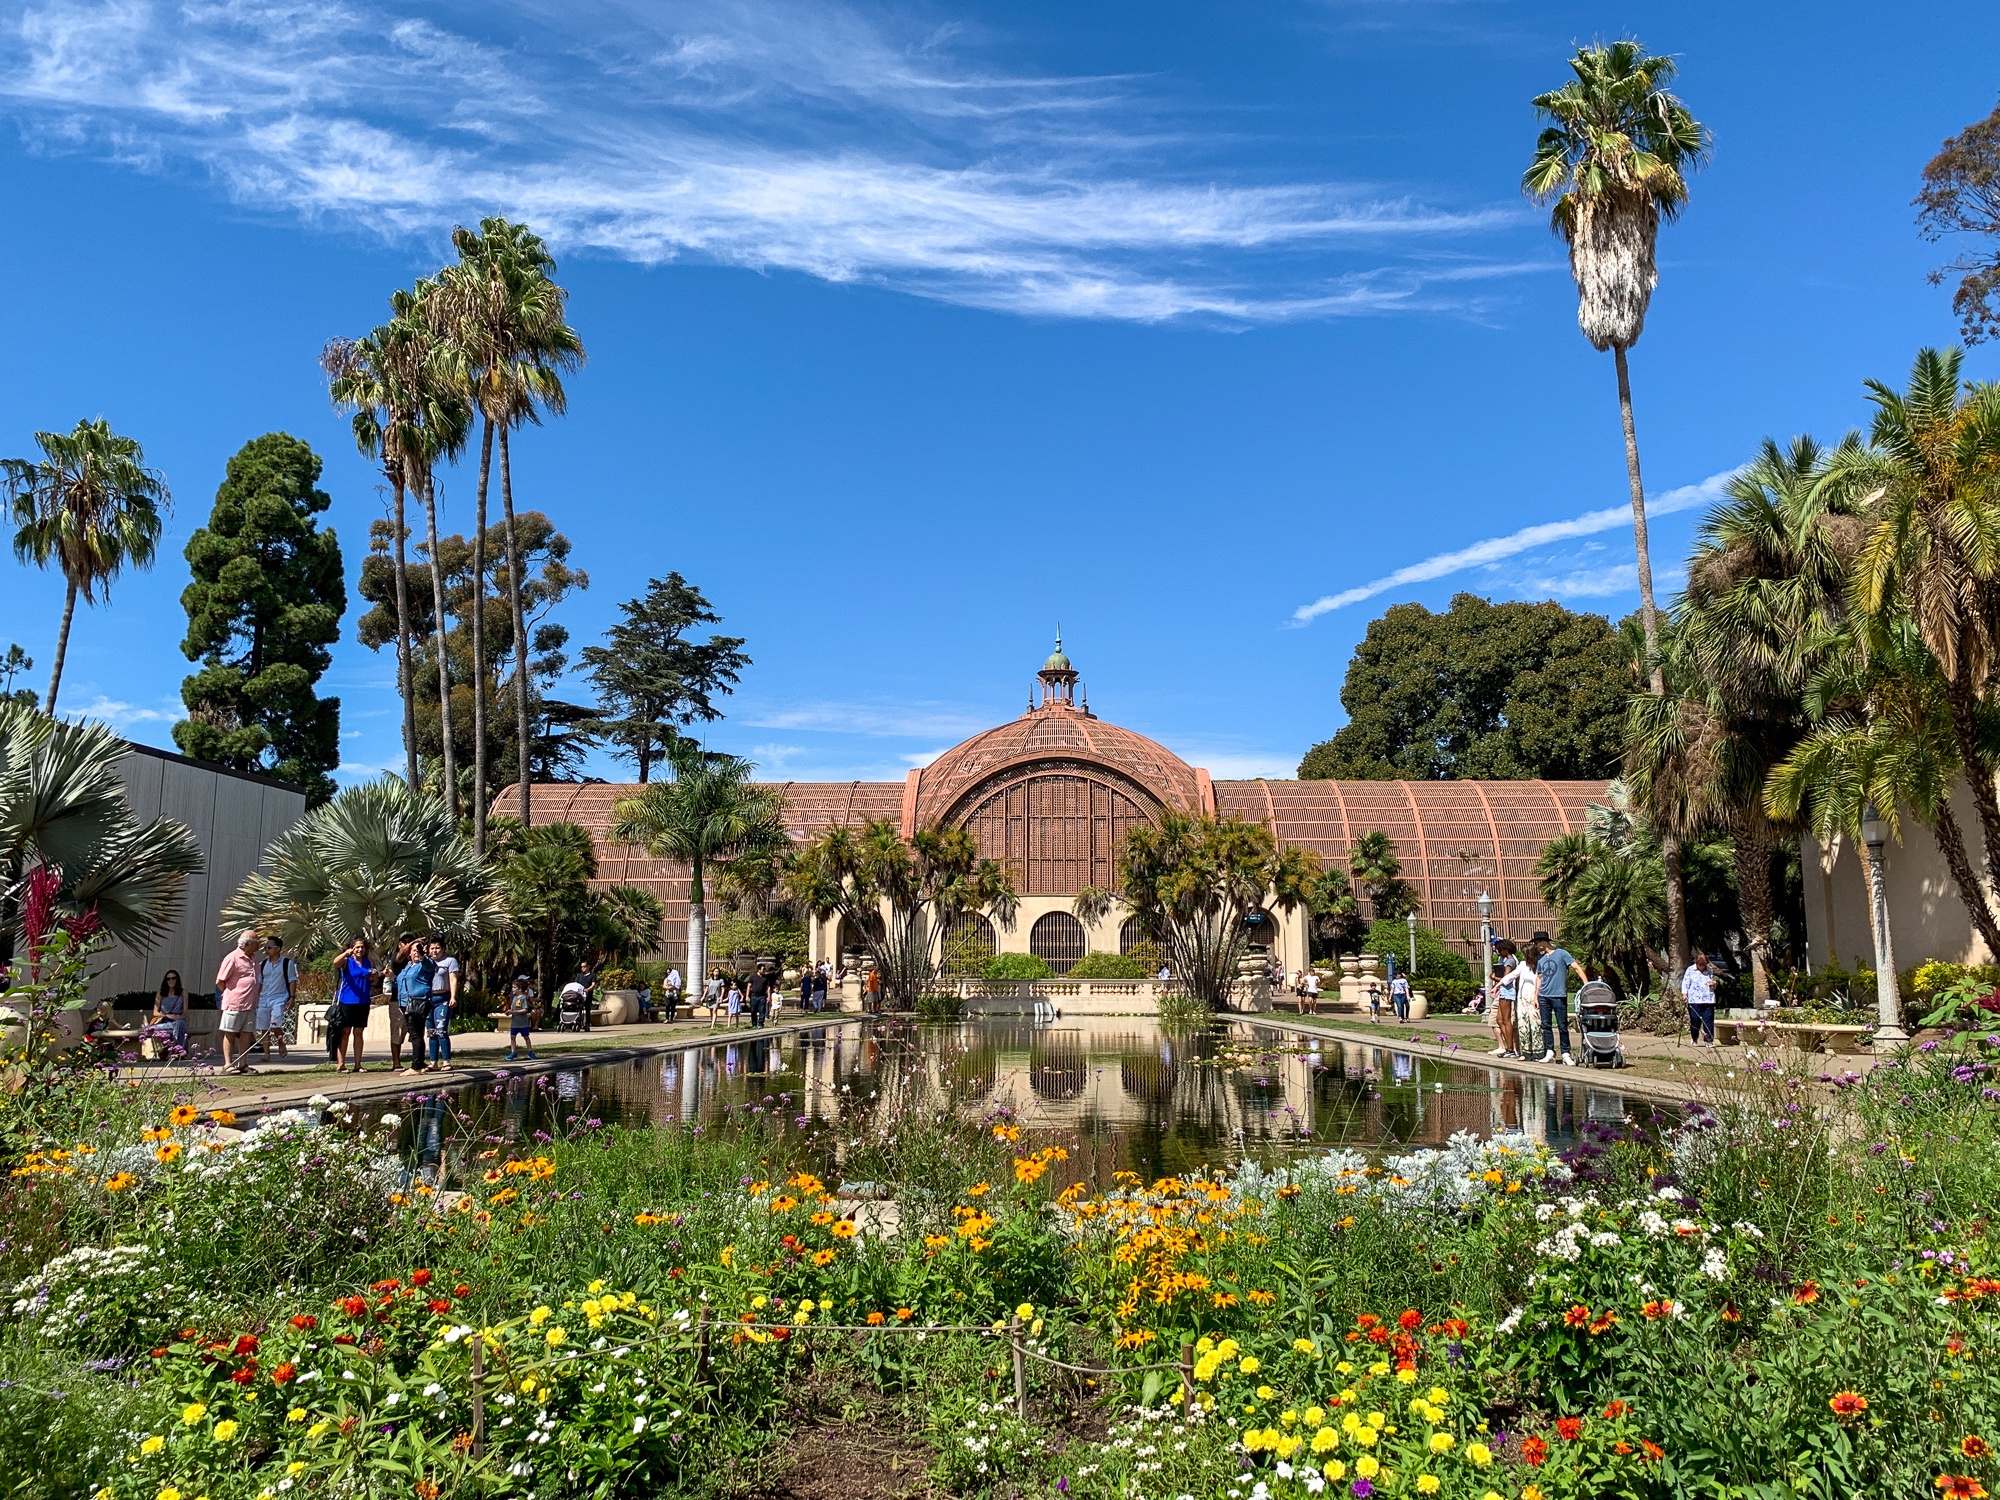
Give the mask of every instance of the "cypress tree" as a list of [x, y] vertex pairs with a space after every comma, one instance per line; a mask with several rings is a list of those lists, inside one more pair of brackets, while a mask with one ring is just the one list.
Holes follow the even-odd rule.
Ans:
[[312, 806], [330, 799], [335, 789], [329, 773], [338, 765], [339, 699], [318, 697], [314, 686], [327, 668], [346, 605], [343, 564], [336, 534], [314, 520], [331, 502], [317, 486], [323, 464], [308, 444], [280, 431], [252, 439], [230, 459], [208, 525], [194, 533], [183, 552], [194, 578], [181, 597], [190, 623], [182, 652], [201, 668], [183, 681], [182, 696], [190, 717], [174, 725], [174, 740], [185, 754], [241, 770], [262, 772], [306, 789]]

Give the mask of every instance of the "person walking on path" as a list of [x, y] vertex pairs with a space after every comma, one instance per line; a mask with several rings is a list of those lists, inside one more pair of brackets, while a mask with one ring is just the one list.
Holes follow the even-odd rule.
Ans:
[[429, 945], [429, 957], [432, 969], [430, 1011], [427, 1020], [426, 1036], [429, 1066], [438, 1071], [448, 1071], [451, 1067], [450, 1021], [456, 1013], [460, 986], [460, 966], [457, 959], [447, 956], [442, 940], [433, 938]]
[[535, 1059], [532, 1041], [532, 1031], [535, 1000], [533, 979], [527, 975], [519, 975], [513, 983], [508, 998], [508, 1019], [509, 1031], [507, 1061], [516, 1061], [517, 1047], [525, 1048], [528, 1059]]
[[1517, 1015], [1522, 978], [1527, 971], [1519, 961], [1512, 942], [1504, 939], [1496, 946], [1496, 972], [1492, 982], [1493, 1003], [1491, 1020], [1496, 1039], [1496, 1058], [1515, 1058], [1519, 1056]]
[[236, 945], [220, 964], [216, 977], [220, 1023], [223, 1072], [248, 1073], [248, 1054], [255, 1035], [258, 998], [258, 975], [255, 955], [259, 946], [259, 936], [254, 930], [246, 929], [240, 934]]
[[426, 1029], [432, 1002], [433, 965], [422, 941], [412, 941], [404, 950], [394, 984], [394, 1003], [403, 1018], [405, 1033], [412, 1045], [411, 1073], [419, 1073], [425, 1070]]
[[337, 1072], [361, 1072], [365, 1040], [374, 988], [374, 971], [370, 961], [370, 947], [367, 938], [357, 935], [336, 966], [337, 986], [328, 1034], [337, 1040]]
[[683, 986], [682, 976], [677, 967], [670, 967], [662, 982], [662, 992], [664, 1019], [669, 1022], [676, 1019]]
[[730, 1029], [734, 1030], [743, 1008], [743, 994], [733, 978], [728, 981], [725, 1003]]
[[1691, 1043], [1715, 1047], [1716, 979], [1710, 968], [1710, 960], [1705, 952], [1698, 950], [1692, 955], [1692, 962], [1682, 976], [1681, 989], [1688, 1013]]
[[271, 1057], [271, 1042], [276, 1041], [279, 1059], [288, 1059], [287, 1031], [298, 973], [297, 963], [286, 955], [282, 938], [272, 935], [263, 939], [263, 954], [258, 963], [258, 998], [256, 1030], [252, 1046], [260, 1046], [266, 1059]]
[[1557, 1041], [1560, 1037], [1561, 1063], [1575, 1066], [1570, 1049], [1567, 988], [1570, 972], [1586, 983], [1589, 977], [1581, 964], [1566, 950], [1554, 944], [1546, 931], [1536, 931], [1532, 938], [1536, 959], [1537, 990], [1545, 1050], [1541, 1062], [1555, 1062]]
[[1410, 1015], [1412, 990], [1408, 976], [1399, 970], [1393, 977], [1390, 984], [1390, 994], [1395, 1014], [1399, 1022], [1408, 1022]]
[[812, 1010], [816, 1013], [823, 1013], [827, 1010], [830, 981], [828, 965], [823, 962], [813, 970], [811, 989]]
[[748, 1000], [751, 1028], [758, 1029], [765, 1025], [768, 1018], [772, 990], [777, 982], [767, 965], [760, 964], [748, 983]]
[[1378, 1024], [1381, 1010], [1382, 989], [1379, 979], [1371, 978], [1368, 988], [1368, 994], [1370, 1017], [1371, 1024]]
[[182, 1055], [186, 1053], [188, 1043], [186, 994], [178, 971], [170, 969], [164, 972], [149, 1020], [149, 1027], [164, 1031], [166, 1041]]

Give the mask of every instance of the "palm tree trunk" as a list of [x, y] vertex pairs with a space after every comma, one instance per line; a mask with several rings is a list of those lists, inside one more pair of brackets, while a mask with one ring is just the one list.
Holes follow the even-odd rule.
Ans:
[[426, 513], [434, 612], [434, 632], [439, 684], [442, 771], [446, 805], [455, 823], [458, 810], [445, 594], [439, 548], [436, 498], [432, 479], [426, 474], [423, 484], [423, 501]]
[[51, 676], [44, 709], [45, 714], [53, 715], [66, 655], [67, 642], [70, 632], [78, 590], [75, 578], [66, 578], [66, 601], [60, 624]]
[[483, 595], [484, 557], [488, 489], [493, 443], [493, 424], [489, 416], [484, 422], [472, 554], [472, 615], [474, 772], [473, 843], [475, 858], [483, 859], [485, 855], [488, 799], [487, 688]]
[[[1664, 697], [1666, 691], [1659, 645], [1658, 623], [1651, 566], [1647, 515], [1633, 412], [1626, 347], [1615, 343], [1613, 348], [1633, 519], [1637, 577], [1640, 598], [1642, 629], [1650, 690], [1655, 697]], [[1669, 962], [1676, 977], [1688, 964], [1688, 933], [1685, 897], [1682, 881], [1679, 837], [1665, 834], [1661, 838], [1669, 925]]]
[[1932, 830], [1968, 915], [1994, 958], [2000, 961], [2000, 926], [1967, 851], [1962, 831], [1947, 801], [1941, 801]]
[[408, 784], [413, 793], [422, 790], [416, 732], [405, 544], [406, 492], [400, 468], [393, 477], [393, 544], [392, 561], [397, 623], [399, 691], [402, 697]]
[[1996, 796], [1993, 773], [1982, 752], [1976, 721], [1977, 708], [1974, 691], [1962, 675], [1946, 682], [1946, 695], [1951, 717], [1954, 739], [1978, 816], [1983, 847], [1985, 872], [1988, 880], [1996, 890], [2000, 890], [2000, 796]]
[[1770, 888], [1772, 853], [1765, 828], [1755, 818], [1741, 818], [1735, 831], [1734, 844], [1739, 907], [1749, 950], [1753, 1001], [1760, 1006], [1768, 1002], [1772, 919]]
[[707, 934], [705, 916], [705, 894], [701, 861], [696, 860], [691, 867], [688, 928], [687, 933], [687, 957], [688, 983], [691, 989], [696, 989], [705, 980], [707, 965]]
[[519, 816], [524, 829], [531, 823], [531, 795], [529, 778], [530, 728], [528, 677], [528, 644], [524, 609], [522, 566], [511, 484], [511, 464], [507, 429], [502, 425], [499, 434], [504, 525], [508, 555], [510, 608], [512, 616], [517, 744], [517, 773]]

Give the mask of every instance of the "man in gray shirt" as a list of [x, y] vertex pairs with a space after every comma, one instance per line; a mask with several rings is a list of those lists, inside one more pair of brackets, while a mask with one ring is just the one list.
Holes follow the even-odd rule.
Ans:
[[1570, 1049], [1567, 987], [1570, 971], [1587, 983], [1589, 976], [1581, 964], [1564, 949], [1554, 944], [1546, 931], [1536, 931], [1532, 938], [1540, 1017], [1545, 1040], [1545, 1051], [1541, 1061], [1547, 1064], [1556, 1060], [1555, 1047], [1560, 1036], [1561, 1060], [1564, 1065], [1575, 1066]]

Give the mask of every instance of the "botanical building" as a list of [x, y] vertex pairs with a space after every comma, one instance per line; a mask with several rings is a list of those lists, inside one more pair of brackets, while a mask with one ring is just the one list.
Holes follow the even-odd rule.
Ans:
[[[1217, 780], [1155, 741], [1095, 716], [1076, 669], [1058, 646], [1039, 671], [1033, 699], [1021, 716], [971, 737], [898, 782], [782, 783], [791, 837], [804, 842], [830, 827], [887, 818], [908, 835], [931, 825], [967, 828], [984, 854], [1007, 865], [1022, 899], [1014, 927], [996, 931], [980, 916], [965, 919], [974, 937], [996, 950], [1036, 952], [1060, 972], [1089, 951], [1127, 951], [1139, 936], [1118, 911], [1090, 929], [1069, 910], [1081, 888], [1115, 884], [1117, 852], [1128, 830], [1171, 809], [1263, 822], [1283, 845], [1299, 845], [1343, 866], [1353, 840], [1376, 829], [1394, 839], [1406, 874], [1423, 897], [1422, 921], [1470, 947], [1478, 941], [1478, 896], [1491, 893], [1498, 932], [1519, 937], [1554, 923], [1538, 894], [1532, 866], [1548, 839], [1583, 828], [1587, 805], [1605, 795], [1605, 782], [1372, 782]], [[601, 880], [650, 888], [666, 905], [665, 952], [676, 961], [685, 960], [688, 871], [606, 838], [616, 802], [637, 792], [637, 786], [593, 783], [536, 785], [530, 802], [535, 822], [575, 821], [597, 837]], [[1308, 944], [1302, 916], [1274, 914], [1252, 938], [1291, 970], [1305, 965]], [[846, 945], [834, 922], [812, 932], [814, 956], [836, 955]], [[495, 806], [512, 808], [510, 791]]]

